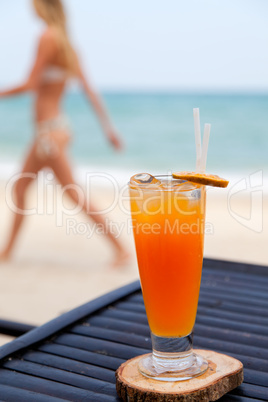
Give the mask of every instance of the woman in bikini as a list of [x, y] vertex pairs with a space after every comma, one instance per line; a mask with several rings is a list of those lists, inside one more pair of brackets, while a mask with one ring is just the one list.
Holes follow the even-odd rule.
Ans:
[[[99, 213], [93, 204], [80, 195], [75, 190], [75, 185], [72, 173], [66, 153], [66, 147], [69, 141], [68, 125], [60, 110], [60, 104], [68, 78], [73, 76], [80, 79], [86, 94], [96, 113], [107, 139], [116, 150], [121, 150], [121, 142], [111, 123], [100, 98], [92, 88], [86, 79], [82, 71], [76, 54], [69, 41], [67, 33], [65, 16], [61, 0], [34, 0], [33, 4], [37, 14], [46, 23], [47, 27], [40, 40], [35, 63], [28, 79], [23, 85], [0, 93], [0, 97], [12, 96], [31, 91], [35, 93], [35, 118], [36, 134], [23, 166], [21, 178], [16, 182], [15, 191], [16, 206], [19, 212], [25, 209], [25, 194], [29, 185], [38, 172], [44, 168], [52, 169], [59, 183], [64, 187], [66, 192], [76, 205], [79, 205], [94, 222], [103, 227], [103, 231], [114, 247], [116, 254], [114, 265], [121, 265], [127, 258], [127, 253], [119, 241], [111, 232], [106, 224], [103, 216]], [[0, 254], [0, 260], [7, 260], [10, 256], [24, 217], [23, 213], [17, 212], [15, 215], [10, 237], [4, 249]]]

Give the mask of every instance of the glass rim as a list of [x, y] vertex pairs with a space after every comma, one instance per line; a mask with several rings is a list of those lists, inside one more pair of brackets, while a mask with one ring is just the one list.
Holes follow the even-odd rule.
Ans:
[[[172, 180], [170, 181], [178, 182], [178, 184], [190, 183], [191, 187], [192, 188], [181, 190], [180, 191], [180, 187], [168, 187], [164, 188], [164, 187], [160, 188], [156, 186], [144, 183], [144, 184], [137, 185], [133, 184], [129, 181], [128, 183], [128, 187], [135, 190], [136, 189], [140, 189], [143, 191], [165, 191], [183, 193], [187, 193], [204, 188], [205, 190], [206, 186], [199, 183], [194, 183], [187, 180], [177, 179], [172, 176], [172, 174], [158, 174], [153, 177], [158, 178], [167, 178]], [[139, 174], [143, 174], [141, 173], [136, 173]]]

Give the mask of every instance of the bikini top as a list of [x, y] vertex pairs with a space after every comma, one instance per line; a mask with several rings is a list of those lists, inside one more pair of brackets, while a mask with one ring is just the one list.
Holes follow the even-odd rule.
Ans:
[[42, 75], [42, 81], [48, 83], [52, 83], [61, 82], [70, 77], [70, 72], [65, 68], [58, 66], [49, 65], [43, 72]]

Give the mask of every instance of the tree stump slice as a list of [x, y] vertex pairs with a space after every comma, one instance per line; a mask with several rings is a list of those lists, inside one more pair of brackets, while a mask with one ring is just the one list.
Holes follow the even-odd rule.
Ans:
[[238, 386], [243, 382], [243, 366], [241, 362], [229, 356], [212, 351], [202, 350], [195, 350], [196, 353], [201, 355], [206, 358], [209, 364], [207, 371], [203, 374], [190, 380], [169, 382], [165, 382], [147, 378], [138, 371], [138, 361], [146, 355], [136, 357], [127, 361], [120, 366], [116, 372], [116, 387], [118, 395], [123, 401], [132, 402], [205, 402], [216, 401], [224, 395]]

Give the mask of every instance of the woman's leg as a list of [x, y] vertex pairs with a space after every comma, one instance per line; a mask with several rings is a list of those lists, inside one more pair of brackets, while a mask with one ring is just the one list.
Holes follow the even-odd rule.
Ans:
[[109, 227], [106, 223], [104, 218], [101, 214], [89, 200], [86, 200], [84, 192], [83, 193], [82, 188], [78, 195], [77, 186], [73, 178], [72, 172], [65, 152], [61, 150], [57, 158], [51, 161], [50, 166], [53, 170], [60, 184], [64, 187], [66, 192], [76, 205], [80, 205], [82, 210], [100, 227], [101, 225], [103, 232], [112, 243], [116, 251], [116, 258], [113, 265], [117, 266], [121, 265], [129, 259], [129, 255], [114, 234], [110, 231]]
[[0, 260], [4, 260], [8, 259], [12, 251], [24, 218], [25, 200], [25, 195], [27, 188], [32, 181], [36, 178], [38, 172], [42, 167], [42, 163], [36, 156], [35, 143], [31, 149], [27, 157], [21, 173], [20, 177], [17, 181], [14, 188], [14, 192], [11, 196], [16, 198], [12, 201], [16, 207], [13, 223], [10, 235], [7, 243], [4, 249], [0, 254]]

